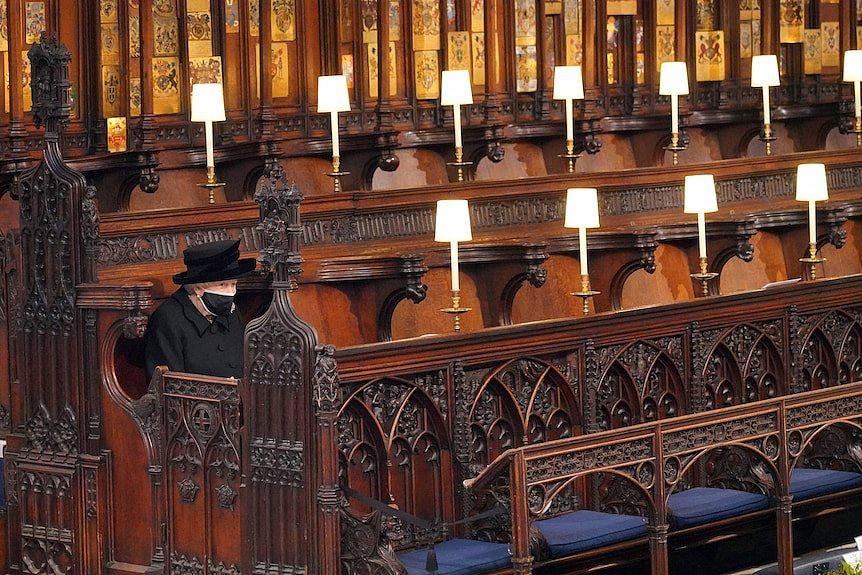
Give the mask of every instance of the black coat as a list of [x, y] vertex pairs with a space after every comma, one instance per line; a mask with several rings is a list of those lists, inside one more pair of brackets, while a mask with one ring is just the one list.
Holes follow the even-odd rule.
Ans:
[[212, 323], [201, 314], [192, 302], [184, 288], [180, 288], [168, 299], [163, 302], [149, 318], [145, 341], [145, 363], [148, 379], [158, 365], [167, 365], [169, 370], [224, 377], [242, 378], [244, 325], [237, 308], [227, 317], [216, 316]]

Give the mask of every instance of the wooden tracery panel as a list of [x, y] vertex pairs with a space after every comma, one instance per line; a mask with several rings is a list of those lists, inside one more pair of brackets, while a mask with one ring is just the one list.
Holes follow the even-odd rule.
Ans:
[[186, 569], [202, 572], [238, 572], [241, 555], [236, 543], [241, 540], [238, 502], [240, 477], [240, 420], [239, 395], [235, 384], [229, 385], [206, 381], [202, 382], [166, 377], [163, 390], [165, 464], [164, 468], [168, 515], [170, 525], [188, 527], [169, 530], [168, 552], [171, 571]]
[[702, 377], [707, 391], [706, 409], [717, 408], [779, 396], [785, 393], [785, 378], [782, 355], [779, 350], [783, 349], [783, 325], [779, 322], [768, 322], [756, 325], [744, 324], [730, 329], [704, 333], [703, 337], [712, 347], [706, 354]]
[[[429, 395], [422, 387], [430, 388], [442, 381], [443, 372], [410, 381], [390, 378], [372, 381], [357, 388], [350, 395], [338, 417], [339, 439], [339, 474], [350, 487], [387, 503], [391, 501], [406, 512], [428, 520], [451, 518], [453, 513], [452, 461], [449, 435], [446, 428], [446, 402], [443, 394]], [[416, 541], [417, 534], [407, 530], [401, 544], [408, 545]], [[368, 511], [360, 506], [362, 512]]]
[[[587, 377], [591, 404], [593, 408], [591, 427], [596, 431], [611, 429], [683, 414], [688, 411], [688, 395], [684, 386], [683, 345], [681, 338], [670, 337], [651, 342], [638, 341], [628, 345], [617, 345], [600, 348], [588, 354], [588, 368]], [[594, 357], [593, 361], [589, 361], [590, 356]]]
[[490, 371], [481, 383], [469, 412], [471, 444], [469, 457], [472, 464], [485, 465], [509, 448], [577, 435], [581, 434], [580, 410], [575, 394], [563, 374], [554, 366], [536, 358], [526, 358], [509, 361]]
[[852, 381], [851, 376], [860, 373], [860, 335], [862, 327], [858, 310], [852, 310], [850, 314], [842, 312], [832, 312], [814, 321], [803, 334], [800, 357], [800, 363], [802, 390], [817, 389]]

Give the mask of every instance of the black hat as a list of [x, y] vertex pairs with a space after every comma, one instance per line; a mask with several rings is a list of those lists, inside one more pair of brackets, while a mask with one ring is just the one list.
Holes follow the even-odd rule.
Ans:
[[173, 276], [173, 283], [180, 285], [213, 282], [237, 278], [254, 270], [256, 263], [254, 258], [239, 259], [239, 240], [222, 240], [188, 247], [183, 252], [184, 260], [187, 270]]

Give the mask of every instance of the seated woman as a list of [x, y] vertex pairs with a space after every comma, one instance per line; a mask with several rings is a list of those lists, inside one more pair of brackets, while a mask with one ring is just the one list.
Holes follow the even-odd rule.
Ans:
[[184, 252], [185, 271], [172, 277], [173, 282], [181, 287], [160, 305], [150, 317], [145, 338], [145, 366], [149, 377], [157, 366], [165, 365], [171, 370], [223, 377], [243, 377], [243, 349], [244, 323], [233, 301], [236, 290], [237, 278], [254, 270], [256, 261], [252, 258], [239, 259], [239, 240], [224, 240], [188, 247]]

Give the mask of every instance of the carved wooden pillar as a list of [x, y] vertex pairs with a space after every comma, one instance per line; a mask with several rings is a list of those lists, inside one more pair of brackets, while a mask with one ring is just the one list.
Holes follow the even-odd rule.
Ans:
[[651, 450], [655, 457], [656, 476], [652, 490], [652, 495], [654, 507], [654, 516], [650, 518], [650, 523], [648, 530], [651, 571], [651, 575], [667, 575], [669, 571], [668, 552], [668, 543], [667, 538], [669, 527], [667, 516], [667, 499], [669, 492], [673, 489], [673, 484], [668, 483], [665, 478], [664, 458], [661, 427], [657, 426], [654, 433]]
[[260, 134], [263, 139], [268, 139], [274, 135], [275, 122], [276, 118], [273, 109], [272, 82], [270, 73], [272, 62], [272, 0], [260, 0], [259, 8], [260, 14], [259, 30], [260, 34], [260, 67], [258, 71], [258, 78], [260, 93], [260, 109], [258, 118]]
[[302, 196], [296, 186], [289, 183], [280, 165], [272, 162], [257, 189], [254, 199], [261, 205], [261, 258], [264, 270], [272, 273], [273, 299], [267, 311], [248, 325], [245, 336], [245, 368], [241, 394], [244, 407], [243, 470], [245, 488], [242, 502], [245, 543], [244, 572], [311, 573], [323, 575], [336, 575], [338, 565], [334, 559], [339, 540], [338, 526], [336, 472], [337, 443], [334, 439], [334, 418], [338, 408], [335, 366], [330, 349], [316, 350], [317, 336], [312, 327], [297, 316], [290, 299], [290, 292], [295, 290], [302, 260], [299, 254], [301, 227], [298, 209]]
[[513, 457], [510, 464], [510, 485], [511, 493], [515, 495], [512, 500], [511, 514], [512, 518], [512, 562], [514, 575], [529, 575], [532, 571], [532, 554], [530, 548], [529, 521], [529, 511], [527, 502], [526, 467], [523, 452], [518, 451]]
[[8, 14], [7, 29], [9, 37], [9, 76], [11, 85], [9, 90], [10, 104], [10, 123], [9, 128], [10, 148], [13, 155], [26, 155], [26, 144], [24, 140], [26, 136], [26, 130], [24, 126], [23, 93], [19, 79], [22, 78], [22, 61], [19, 55], [23, 46], [22, 27], [20, 23], [24, 21], [22, 6], [22, 0], [8, 0]]
[[152, 0], [141, 0], [139, 7], [141, 55], [140, 54], [141, 70], [141, 113], [138, 125], [139, 135], [139, 145], [143, 153], [139, 158], [139, 162], [142, 166], [139, 181], [140, 188], [143, 192], [152, 193], [158, 191], [159, 177], [156, 168], [158, 164], [157, 154], [152, 149], [158, 138], [157, 130], [158, 128], [154, 114], [153, 77], [152, 65], [154, 48], [154, 22]]
[[46, 127], [42, 161], [15, 181], [12, 190], [20, 205], [22, 272], [18, 287], [22, 299], [16, 363], [18, 388], [16, 432], [8, 436], [8, 451], [11, 462], [7, 477], [13, 521], [8, 528], [14, 554], [11, 563], [48, 573], [55, 564], [78, 573], [102, 573], [106, 557], [105, 510], [107, 471], [98, 443], [100, 418], [98, 402], [90, 401], [88, 383], [101, 381], [96, 365], [99, 352], [90, 336], [95, 330], [95, 314], [79, 301], [79, 286], [95, 280], [95, 255], [99, 241], [99, 221], [95, 203], [95, 190], [87, 186], [83, 176], [64, 164], [59, 139], [70, 115], [69, 51], [55, 40], [49, 41], [44, 37], [30, 48], [33, 95], [33, 115], [36, 126]]
[[378, 77], [377, 122], [379, 131], [392, 130], [392, 114], [390, 98], [390, 83], [389, 66], [395, 64], [390, 62], [389, 46], [390, 36], [390, 23], [389, 0], [378, 0], [377, 4], [378, 16], [377, 20], [378, 64]]
[[500, 31], [499, 19], [504, 11], [501, 0], [486, 0], [484, 14], [485, 40], [486, 73], [485, 118], [486, 124], [495, 124], [500, 122], [500, 113], [501, 99], [505, 90], [504, 72], [502, 68], [505, 59], [500, 57], [504, 46], [504, 38]]

